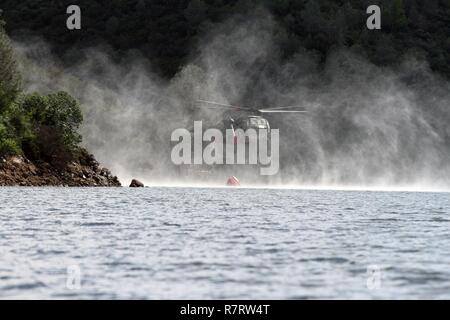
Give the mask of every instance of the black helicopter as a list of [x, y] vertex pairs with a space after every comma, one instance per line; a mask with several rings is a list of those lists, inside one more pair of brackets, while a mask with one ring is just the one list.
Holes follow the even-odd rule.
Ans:
[[228, 128], [233, 130], [240, 129], [244, 130], [251, 129], [259, 130], [260, 129], [266, 129], [270, 135], [270, 124], [268, 120], [262, 116], [265, 114], [281, 114], [304, 113], [308, 112], [304, 108], [296, 106], [288, 106], [271, 108], [267, 108], [233, 105], [198, 99], [195, 108], [202, 108], [226, 110], [228, 111], [227, 115], [222, 121], [222, 128], [226, 129]]
[[[218, 146], [228, 145], [230, 143], [236, 145], [241, 141], [245, 141], [246, 146], [250, 144], [249, 138], [245, 134], [250, 129], [257, 131], [262, 130], [266, 130], [267, 143], [271, 140], [271, 127], [269, 121], [262, 115], [277, 114], [295, 114], [308, 112], [304, 108], [295, 106], [289, 106], [270, 108], [243, 106], [214, 102], [200, 99], [193, 102], [192, 107], [196, 109], [213, 109], [219, 111], [216, 117], [203, 117], [207, 128], [219, 129], [223, 133], [231, 129], [233, 136], [232, 142], [228, 140], [228, 134], [222, 135], [223, 140]], [[231, 166], [224, 166], [228, 159], [223, 149], [222, 152], [224, 158], [222, 164], [207, 164], [201, 163], [194, 165], [177, 166], [175, 171], [179, 177], [197, 178], [201, 181], [220, 181], [233, 178], [238, 179], [234, 176], [239, 172], [239, 176], [248, 181], [251, 179], [256, 181], [260, 181], [266, 177], [260, 175], [260, 164], [255, 164], [249, 165], [249, 152], [245, 151], [245, 166], [240, 166], [240, 164], [234, 164]], [[195, 137], [195, 126], [187, 130], [191, 133], [191, 137]], [[195, 148], [191, 148], [191, 159], [195, 159]], [[208, 141], [202, 141], [202, 148], [212, 143]]]

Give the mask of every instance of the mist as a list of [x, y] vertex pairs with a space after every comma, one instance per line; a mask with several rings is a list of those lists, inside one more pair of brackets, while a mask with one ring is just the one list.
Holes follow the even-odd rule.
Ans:
[[[292, 105], [306, 107], [308, 114], [268, 117], [272, 127], [280, 129], [280, 173], [266, 180], [274, 186], [357, 186], [370, 188], [374, 186], [449, 189], [450, 185], [450, 110], [450, 82], [432, 72], [426, 61], [411, 54], [404, 57], [400, 65], [393, 67], [380, 67], [371, 63], [355, 48], [334, 48], [323, 62], [314, 53], [304, 50], [286, 60], [276, 45], [278, 26], [267, 12], [258, 10], [250, 16], [235, 16], [204, 35], [196, 45], [188, 63], [170, 80], [160, 78], [152, 70], [152, 62], [132, 51], [118, 63], [110, 58], [109, 49], [104, 47], [91, 48], [72, 53], [82, 57], [75, 66], [66, 67], [53, 55], [48, 44], [41, 38], [15, 37], [14, 42], [27, 92], [65, 90], [78, 99], [82, 106], [85, 121], [81, 129], [84, 146], [125, 184], [132, 178], [137, 178], [149, 184], [185, 182], [174, 169], [170, 161], [170, 135], [175, 128], [190, 128], [195, 120], [219, 121], [223, 115], [216, 111], [193, 108], [193, 101], [203, 99], [224, 103], [274, 107]], [[228, 170], [245, 181], [245, 168]], [[249, 184], [258, 182], [247, 180]]]

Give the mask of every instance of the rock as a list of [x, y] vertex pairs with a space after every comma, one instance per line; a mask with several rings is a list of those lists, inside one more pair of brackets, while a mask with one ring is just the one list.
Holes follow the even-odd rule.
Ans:
[[107, 169], [106, 168], [102, 168], [100, 171], [100, 175], [103, 175], [101, 176], [107, 177], [111, 176], [111, 172]]
[[11, 160], [11, 164], [18, 168], [20, 168], [23, 163], [23, 159], [20, 157], [13, 156], [15, 157], [11, 157], [10, 162]]
[[137, 188], [145, 187], [143, 186], [145, 185], [141, 182], [135, 179], [134, 178], [131, 182], [130, 187]]
[[54, 166], [47, 162], [39, 160], [33, 162], [23, 156], [0, 157], [0, 186], [72, 186], [76, 187], [87, 186], [94, 186], [117, 187], [121, 186], [120, 182], [117, 178], [112, 176], [109, 170], [104, 169], [101, 174], [98, 168], [98, 164], [92, 156], [88, 156], [87, 159], [78, 160], [69, 163], [63, 168]]

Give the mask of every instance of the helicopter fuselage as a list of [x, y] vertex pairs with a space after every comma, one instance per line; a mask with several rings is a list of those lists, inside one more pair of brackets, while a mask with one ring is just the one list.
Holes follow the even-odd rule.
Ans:
[[245, 131], [249, 129], [254, 129], [258, 131], [258, 130], [265, 129], [270, 133], [270, 125], [267, 119], [266, 119], [261, 116], [252, 115], [252, 116], [243, 117], [239, 118], [234, 121], [234, 125], [235, 129], [242, 129]]

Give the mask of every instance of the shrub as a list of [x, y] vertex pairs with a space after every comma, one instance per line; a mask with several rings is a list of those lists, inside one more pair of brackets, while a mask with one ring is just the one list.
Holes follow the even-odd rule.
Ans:
[[65, 146], [69, 149], [73, 150], [81, 143], [82, 139], [81, 135], [77, 131], [83, 120], [81, 109], [77, 101], [66, 92], [58, 92], [58, 93], [48, 95], [48, 107], [44, 116], [44, 122], [43, 124], [56, 127], [61, 131], [63, 141]]
[[81, 136], [77, 131], [83, 119], [81, 111], [78, 103], [75, 99], [65, 92], [60, 92], [44, 96], [36, 93], [25, 96], [20, 103], [22, 112], [26, 117], [25, 123], [30, 123], [32, 128], [32, 133], [31, 135], [25, 127], [23, 132], [24, 136], [23, 147], [25, 153], [29, 158], [46, 160], [52, 163], [64, 163], [76, 156], [78, 146], [81, 141]]
[[8, 124], [3, 117], [0, 117], [0, 155], [14, 155], [21, 154], [21, 150], [18, 142], [11, 134], [11, 129]]

